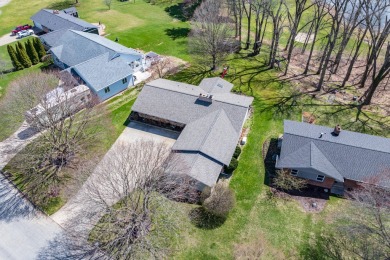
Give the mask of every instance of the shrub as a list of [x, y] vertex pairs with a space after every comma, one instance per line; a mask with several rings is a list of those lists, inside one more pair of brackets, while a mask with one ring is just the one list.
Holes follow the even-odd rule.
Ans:
[[208, 198], [204, 200], [203, 205], [204, 209], [209, 213], [215, 216], [226, 218], [230, 211], [234, 208], [235, 202], [235, 196], [233, 190], [230, 189], [227, 183], [222, 182], [218, 182], [211, 190], [211, 194]]
[[237, 159], [241, 153], [241, 151], [242, 151], [240, 146], [238, 145], [237, 145], [233, 155], [233, 157]]
[[238, 161], [237, 159], [233, 157], [231, 160], [230, 164], [225, 169], [227, 173], [232, 173], [238, 166]]
[[288, 171], [284, 170], [279, 170], [277, 171], [276, 172], [276, 176], [273, 180], [273, 182], [274, 186], [282, 190], [288, 191], [295, 190], [299, 190], [304, 189], [307, 185], [307, 180], [296, 177], [290, 175]]
[[206, 199], [210, 197], [211, 193], [211, 189], [210, 187], [206, 187], [202, 190], [199, 200], [202, 205]]

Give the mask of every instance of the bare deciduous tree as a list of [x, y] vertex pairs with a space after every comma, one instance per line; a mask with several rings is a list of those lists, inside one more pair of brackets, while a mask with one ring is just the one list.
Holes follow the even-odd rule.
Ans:
[[104, 0], [104, 4], [108, 7], [109, 11], [111, 8], [112, 0]]
[[326, 257], [323, 259], [388, 259], [390, 256], [390, 192], [389, 188], [377, 186], [380, 183], [388, 183], [390, 177], [389, 173], [384, 173], [362, 185], [358, 188], [349, 193], [351, 199], [337, 215], [335, 221], [329, 229], [325, 231], [317, 237], [310, 250], [308, 250], [306, 259], [317, 259], [317, 256]]
[[211, 192], [209, 197], [203, 201], [203, 206], [207, 212], [211, 213], [211, 214], [216, 216], [225, 218], [234, 207], [235, 205], [235, 198], [234, 191], [229, 188], [228, 183], [220, 181], [211, 188]]
[[164, 77], [177, 72], [179, 66], [178, 65], [172, 57], [165, 56], [167, 57], [162, 57], [156, 62], [152, 66], [152, 70], [155, 78], [164, 78]]
[[100, 249], [115, 259], [144, 258], [163, 258], [166, 253], [172, 237], [176, 236], [178, 229], [178, 209], [172, 200], [187, 201], [195, 198], [196, 193], [191, 179], [185, 175], [187, 167], [171, 150], [166, 144], [153, 141], [140, 140], [133, 143], [119, 145], [105, 158], [104, 162], [97, 169], [89, 182], [87, 182], [88, 202], [95, 208], [100, 208], [104, 214], [94, 227], [90, 235], [90, 240], [99, 244]]
[[224, 60], [226, 56], [234, 50], [234, 41], [232, 35], [232, 25], [227, 17], [223, 15], [223, 10], [224, 6], [222, 0], [206, 0], [196, 9], [192, 21], [192, 25], [189, 42], [190, 52], [194, 54], [199, 60], [199, 61], [211, 66], [213, 71], [219, 63]]
[[[24, 149], [11, 161], [13, 169], [20, 174], [20, 178], [23, 190], [30, 195], [45, 198], [58, 195], [58, 183], [63, 180], [62, 171], [63, 167], [72, 167], [78, 163], [78, 158], [85, 148], [93, 142], [99, 132], [100, 124], [106, 121], [101, 118], [97, 121], [96, 127], [90, 127], [95, 117], [102, 114], [100, 110], [94, 106], [97, 101], [87, 90], [82, 97], [75, 87], [76, 82], [70, 75], [62, 74], [31, 73], [13, 82], [6, 96], [6, 101], [4, 105], [11, 116], [10, 121], [13, 117], [20, 119], [25, 115], [35, 130], [40, 132], [38, 139]], [[45, 190], [50, 194], [41, 193]]]
[[307, 181], [305, 179], [299, 178], [292, 176], [285, 170], [279, 170], [277, 171], [276, 172], [276, 176], [273, 180], [273, 183], [276, 187], [285, 191], [298, 190], [304, 189], [307, 185]]

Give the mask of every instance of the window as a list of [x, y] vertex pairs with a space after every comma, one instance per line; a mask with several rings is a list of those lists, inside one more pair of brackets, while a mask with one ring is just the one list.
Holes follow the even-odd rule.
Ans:
[[316, 180], [320, 182], [323, 182], [325, 177], [326, 176], [321, 175], [317, 175], [317, 176]]
[[122, 79], [122, 83], [124, 84], [127, 83], [127, 78], [123, 78], [125, 79]]
[[110, 92], [110, 88], [108, 87], [107, 87], [103, 90], [105, 90], [105, 94], [106, 93]]
[[297, 176], [298, 172], [298, 170], [294, 169], [292, 169], [290, 173], [291, 175], [296, 176]]

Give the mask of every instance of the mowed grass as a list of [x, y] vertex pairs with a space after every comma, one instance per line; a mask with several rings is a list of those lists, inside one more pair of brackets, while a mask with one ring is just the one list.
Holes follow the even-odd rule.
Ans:
[[[182, 218], [184, 227], [181, 233], [183, 239], [175, 247], [173, 259], [233, 259], [235, 248], [242, 244], [251, 243], [260, 239], [265, 249], [264, 253], [265, 259], [285, 259], [289, 257], [299, 258], [299, 254], [309, 242], [309, 239], [324, 227], [324, 219], [333, 214], [335, 207], [331, 205], [342, 203], [341, 200], [332, 198], [332, 203], [320, 214], [305, 213], [297, 202], [272, 198], [269, 194], [262, 155], [262, 146], [264, 141], [270, 137], [276, 137], [283, 132], [283, 118], [296, 120], [300, 120], [300, 111], [293, 111], [288, 115], [277, 117], [273, 110], [265, 108], [273, 104], [268, 100], [290, 86], [279, 82], [275, 72], [261, 67], [264, 61], [261, 57], [253, 58], [248, 58], [243, 55], [229, 60], [230, 69], [227, 79], [235, 84], [235, 90], [254, 97], [253, 107], [254, 111], [251, 128], [247, 142], [240, 157], [239, 165], [231, 180], [230, 185], [235, 191], [237, 203], [235, 208], [224, 223], [211, 229], [199, 228], [192, 224], [189, 215], [195, 206], [183, 206], [186, 213]], [[193, 67], [179, 73], [171, 78], [176, 80], [196, 84], [204, 77], [213, 76], [212, 72], [200, 73]]]
[[[100, 0], [83, 0], [76, 6], [78, 10], [80, 18], [91, 23], [98, 23], [99, 21], [105, 25], [108, 38], [112, 39], [119, 38], [119, 43], [129, 47], [136, 48], [146, 51], [154, 51], [161, 54], [174, 56], [188, 61], [190, 58], [187, 51], [187, 41], [186, 37], [188, 32], [189, 23], [180, 21], [170, 16], [164, 9], [171, 5], [175, 5], [177, 1], [171, 1], [170, 3], [159, 5], [152, 5], [143, 1], [128, 1], [124, 2], [116, 1], [112, 1], [111, 10]], [[0, 28], [0, 36], [9, 33], [16, 25], [28, 23], [33, 24], [29, 18], [35, 13], [42, 8], [51, 7], [66, 7], [71, 5], [72, 1], [55, 1], [51, 0], [37, 1], [12, 0], [9, 4], [0, 9], [2, 12], [0, 15], [0, 24], [5, 25]]]
[[[152, 5], [143, 1], [127, 2], [112, 1], [111, 11], [108, 9], [101, 0], [82, 0], [77, 7], [80, 17], [85, 20], [92, 23], [98, 23], [99, 21], [105, 25], [107, 37], [112, 40], [119, 39], [119, 43], [129, 47], [140, 49], [146, 51], [154, 51], [161, 54], [174, 56], [189, 61], [190, 59], [187, 50], [187, 36], [189, 24], [178, 20], [171, 17], [164, 9], [170, 5], [175, 5], [176, 1], [163, 5]], [[5, 25], [0, 27], [0, 36], [9, 32], [17, 25], [27, 23], [31, 23], [30, 17], [40, 9], [48, 7], [61, 9], [70, 6], [71, 1], [55, 1], [51, 0], [41, 1], [34, 1], [12, 0], [9, 4], [1, 8], [0, 20], [0, 24]], [[16, 72], [8, 73], [0, 76], [0, 100], [5, 93], [10, 83], [15, 79], [32, 71], [39, 69], [39, 64], [28, 69]], [[17, 129], [19, 125], [11, 125], [6, 123], [5, 117], [0, 120], [0, 141], [5, 139]], [[2, 70], [13, 68], [9, 58], [6, 46], [0, 46], [0, 59], [5, 61], [5, 66], [0, 69]], [[25, 38], [20, 41], [24, 42], [28, 39]]]

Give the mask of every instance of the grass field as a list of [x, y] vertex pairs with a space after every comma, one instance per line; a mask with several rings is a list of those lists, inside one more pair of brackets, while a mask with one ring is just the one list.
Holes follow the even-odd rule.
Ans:
[[[77, 7], [80, 18], [92, 23], [98, 23], [99, 21], [105, 25], [108, 38], [112, 39], [119, 38], [119, 42], [124, 45], [129, 47], [141, 49], [145, 51], [154, 51], [166, 55], [171, 55], [186, 60], [190, 60], [187, 50], [187, 41], [186, 37], [188, 33], [189, 24], [174, 18], [164, 9], [171, 5], [175, 5], [176, 1], [172, 1], [168, 4], [160, 5], [152, 5], [143, 1], [128, 1], [124, 2], [116, 1], [112, 1], [111, 10], [108, 9], [101, 0], [82, 0]], [[13, 0], [10, 3], [1, 9], [0, 20], [0, 24], [5, 25], [0, 27], [0, 35], [4, 35], [17, 25], [27, 23], [33, 23], [29, 19], [33, 14], [42, 8], [53, 8], [58, 9], [69, 7], [73, 1], [55, 1], [51, 0], [35, 1]]]
[[[293, 111], [287, 115], [275, 116], [273, 109], [264, 109], [272, 104], [268, 99], [277, 95], [285, 89], [291, 87], [276, 80], [277, 75], [274, 71], [266, 70], [261, 65], [263, 61], [259, 58], [243, 58], [233, 59], [229, 62], [230, 68], [228, 79], [235, 84], [235, 89], [255, 98], [253, 105], [254, 111], [250, 134], [247, 142], [240, 157], [239, 165], [231, 180], [231, 186], [236, 194], [237, 204], [234, 210], [225, 222], [210, 229], [198, 227], [191, 222], [188, 216], [195, 206], [184, 206], [186, 214], [183, 216], [184, 226], [182, 233], [183, 238], [177, 246], [173, 258], [178, 259], [232, 259], [234, 254], [234, 248], [247, 243], [251, 244], [259, 240], [265, 249], [264, 255], [266, 259], [286, 259], [290, 257], [297, 258], [309, 243], [309, 239], [324, 227], [324, 220], [332, 215], [342, 201], [332, 197], [325, 210], [319, 214], [305, 213], [297, 202], [278, 199], [268, 197], [269, 189], [265, 175], [262, 154], [262, 144], [268, 137], [277, 137], [282, 131], [282, 118], [300, 120], [300, 110]], [[201, 74], [192, 67], [175, 75], [172, 79], [196, 84], [204, 77], [213, 76], [209, 73]]]

